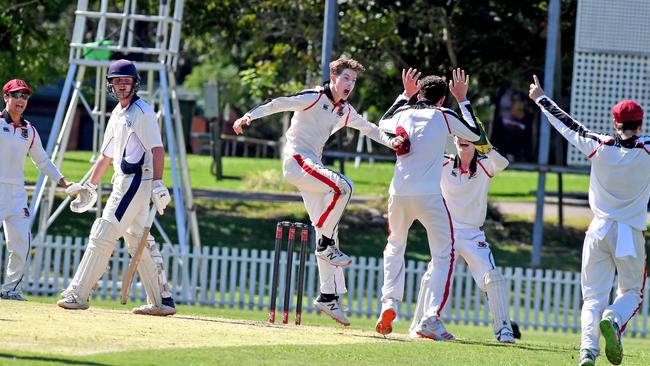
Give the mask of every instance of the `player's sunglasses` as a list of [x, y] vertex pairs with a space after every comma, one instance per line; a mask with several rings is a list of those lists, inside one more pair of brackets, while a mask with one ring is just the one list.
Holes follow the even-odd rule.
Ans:
[[31, 96], [31, 94], [30, 93], [26, 93], [19, 91], [13, 91], [15, 92], [10, 92], [6, 94], [12, 98], [17, 99], [21, 99], [28, 100]]

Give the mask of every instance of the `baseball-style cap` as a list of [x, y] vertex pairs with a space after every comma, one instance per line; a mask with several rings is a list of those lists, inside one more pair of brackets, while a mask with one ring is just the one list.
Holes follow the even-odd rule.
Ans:
[[615, 122], [620, 123], [642, 120], [644, 113], [642, 108], [637, 102], [630, 100], [623, 100], [618, 103], [612, 108], [612, 112]]
[[14, 79], [9, 81], [4, 85], [2, 90], [3, 94], [5, 94], [16, 91], [20, 91], [27, 92], [31, 95], [33, 93], [25, 81], [18, 79]]

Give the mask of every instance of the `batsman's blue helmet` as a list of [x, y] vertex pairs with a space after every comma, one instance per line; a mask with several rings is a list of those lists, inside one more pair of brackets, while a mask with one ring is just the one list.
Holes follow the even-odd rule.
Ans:
[[133, 62], [124, 59], [120, 59], [115, 61], [110, 65], [106, 76], [107, 88], [109, 95], [118, 98], [115, 92], [114, 88], [112, 84], [111, 79], [116, 78], [133, 78], [133, 87], [129, 95], [137, 93], [139, 86], [140, 78], [137, 72], [137, 70]]
[[138, 73], [136, 68], [133, 62], [123, 59], [115, 61], [110, 65], [106, 78], [109, 79], [120, 77], [130, 77], [135, 79], [139, 79]]

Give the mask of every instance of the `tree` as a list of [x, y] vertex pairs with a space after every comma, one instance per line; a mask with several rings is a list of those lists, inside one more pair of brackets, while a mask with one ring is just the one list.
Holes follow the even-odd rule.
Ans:
[[3, 83], [8, 80], [16, 78], [24, 79], [32, 86], [47, 84], [62, 78], [66, 71], [70, 29], [73, 17], [73, 4], [63, 0], [37, 0], [18, 2], [0, 0], [0, 42], [3, 46], [0, 50], [0, 81]]
[[[392, 102], [392, 98], [401, 88], [398, 75], [401, 68], [411, 66], [420, 68], [427, 73], [447, 75], [453, 66], [463, 66], [473, 75], [475, 99], [495, 93], [499, 83], [505, 80], [524, 80], [529, 70], [542, 69], [544, 60], [547, 1], [522, 2], [517, 0], [404, 0], [397, 2], [390, 0], [369, 1], [338, 1], [339, 34], [333, 55], [346, 54], [356, 58], [366, 65], [368, 72], [358, 80], [359, 93], [355, 93], [352, 100], [359, 108], [376, 111], [374, 118]], [[320, 55], [324, 1], [210, 1], [202, 8], [203, 1], [189, 0], [187, 6], [197, 11], [187, 12], [185, 32], [191, 44], [199, 40], [206, 44], [221, 44], [227, 46], [228, 55], [211, 53], [210, 62], [226, 58], [241, 68], [240, 80], [253, 95], [263, 98], [294, 91], [319, 79]], [[569, 31], [573, 26], [575, 14], [575, 0], [563, 0], [563, 36], [563, 43], [573, 44], [573, 32]], [[565, 79], [571, 79], [569, 71]]]

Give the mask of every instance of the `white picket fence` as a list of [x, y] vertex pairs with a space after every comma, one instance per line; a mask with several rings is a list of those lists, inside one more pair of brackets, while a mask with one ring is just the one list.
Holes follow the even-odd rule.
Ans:
[[[216, 307], [244, 308], [264, 310], [268, 305], [273, 257], [273, 250], [244, 249], [221, 247], [207, 247], [180, 254], [178, 246], [165, 245], [161, 251], [166, 262], [168, 275], [176, 302]], [[512, 319], [525, 329], [532, 328], [547, 331], [579, 332], [581, 299], [579, 273], [563, 271], [505, 267], [501, 269], [510, 285], [510, 299]], [[24, 276], [24, 292], [28, 294], [55, 296], [68, 285], [80, 261], [87, 238], [47, 237], [44, 243], [37, 243], [33, 246], [30, 265]], [[383, 262], [377, 258], [355, 257], [352, 265], [345, 267], [348, 293], [344, 299], [350, 315], [373, 318], [379, 314], [381, 288], [383, 280]], [[450, 298], [443, 312], [443, 317], [447, 322], [490, 325], [488, 303], [463, 262], [458, 261]], [[110, 261], [108, 270], [99, 282], [93, 297], [119, 299], [122, 274], [128, 265], [129, 257], [125, 247], [119, 243]], [[411, 319], [421, 278], [427, 262], [409, 260], [406, 264], [405, 296], [400, 311], [401, 319]], [[311, 301], [318, 293], [318, 275], [314, 256], [310, 253], [306, 266], [304, 311], [314, 311]], [[626, 334], [645, 337], [648, 333], [648, 318], [649, 306], [647, 300], [628, 325]], [[282, 252], [277, 308], [282, 310], [286, 267], [286, 252]], [[0, 264], [3, 270], [0, 278], [4, 279], [8, 253], [0, 235]], [[131, 298], [144, 300], [146, 296], [136, 276], [131, 292]], [[298, 254], [294, 253], [294, 275], [298, 269]], [[291, 288], [291, 299], [295, 299], [295, 279]], [[645, 287], [644, 299], [650, 298], [650, 289]]]

